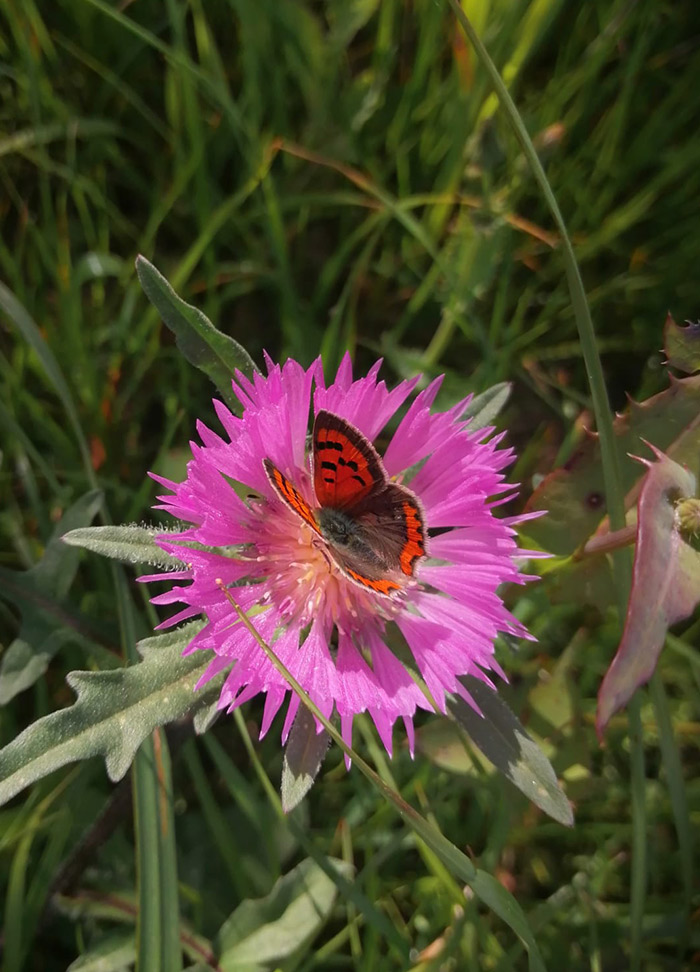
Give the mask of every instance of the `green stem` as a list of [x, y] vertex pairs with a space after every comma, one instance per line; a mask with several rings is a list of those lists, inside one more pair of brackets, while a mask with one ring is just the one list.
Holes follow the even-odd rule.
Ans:
[[[526, 157], [560, 234], [568, 283], [588, 380], [600, 443], [606, 501], [611, 531], [621, 530], [625, 525], [624, 500], [619, 459], [615, 445], [613, 418], [608, 399], [592, 321], [579, 269], [563, 217], [528, 132], [506, 87], [487, 51], [457, 0], [449, 0], [450, 6], [483, 65]], [[632, 916], [632, 970], [640, 969], [642, 921], [646, 888], [646, 818], [644, 796], [644, 755], [639, 714], [639, 699], [630, 703], [630, 736], [632, 775], [632, 819], [633, 827], [631, 912]], [[631, 585], [631, 565], [629, 556], [621, 550], [613, 554], [613, 566], [620, 623], [625, 618]]]

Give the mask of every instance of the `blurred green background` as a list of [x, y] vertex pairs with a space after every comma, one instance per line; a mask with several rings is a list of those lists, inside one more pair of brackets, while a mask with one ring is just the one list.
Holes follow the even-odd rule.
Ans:
[[[179, 476], [196, 418], [212, 421], [212, 386], [183, 360], [138, 286], [132, 264], [139, 251], [153, 261], [182, 295], [262, 361], [262, 349], [309, 363], [320, 351], [329, 374], [349, 348], [360, 370], [383, 354], [386, 378], [447, 373], [441, 404], [507, 379], [515, 386], [503, 423], [522, 456], [513, 475], [525, 485], [566, 457], [590, 420], [587, 386], [556, 235], [522, 154], [446, 4], [429, 0], [187, 0], [125, 2], [4, 0], [0, 14], [0, 566], [22, 571], [36, 564], [59, 517], [90, 485], [89, 465], [117, 522], [146, 518], [155, 493], [147, 469]], [[614, 407], [667, 386], [659, 349], [667, 309], [679, 320], [698, 315], [700, 160], [700, 5], [659, 0], [463, 0], [522, 112], [575, 242]], [[590, 728], [597, 686], [616, 644], [615, 623], [548, 600], [534, 588], [517, 608], [541, 640], [503, 662], [512, 674], [511, 703], [542, 737], [577, 806], [577, 827], [570, 833], [542, 818], [504, 783], [471, 764], [448, 768], [434, 739], [414, 764], [402, 749], [394, 767], [401, 790], [502, 879], [531, 914], [550, 968], [623, 969], [628, 931], [630, 821], [624, 719], [601, 751]], [[127, 897], [134, 880], [129, 798], [93, 856], [66, 891], [60, 913], [44, 909], [58, 868], [110, 794], [102, 766], [89, 764], [60, 784], [53, 778], [0, 815], [0, 879], [14, 931], [2, 970], [61, 969], [113, 927], [94, 904], [76, 919], [78, 889]], [[319, 848], [356, 861], [367, 895], [418, 953], [454, 925], [446, 953], [425, 968], [520, 968], [524, 958], [503, 926], [461, 896], [355, 774], [345, 775], [335, 752], [304, 813]], [[227, 720], [213, 734], [257, 811], [243, 825], [208, 746], [186, 742], [186, 757], [175, 760], [182, 909], [197, 932], [209, 937], [242, 897], [262, 894], [287, 860], [269, 832], [271, 818], [234, 724]], [[652, 892], [645, 969], [681, 968], [676, 946], [687, 910], [666, 788], [660, 780], [656, 730], [649, 718]], [[68, 639], [41, 681], [0, 710], [3, 743], [40, 715], [71, 702], [65, 671], [106, 665], [109, 652]], [[324, 933], [328, 954], [303, 958], [302, 968], [408, 968], [345, 902]], [[681, 648], [664, 662], [686, 775], [698, 767], [698, 668]], [[70, 595], [74, 611], [101, 624], [108, 649], [118, 643], [109, 565], [85, 558]], [[89, 451], [86, 462], [55, 389], [48, 354], [65, 377]], [[236, 885], [236, 852], [221, 837], [242, 848], [256, 840], [267, 863], [251, 861]], [[258, 752], [273, 781], [279, 777], [278, 730], [274, 728]], [[0, 600], [0, 634], [5, 647], [18, 632], [18, 612]], [[556, 697], [543, 704], [541, 687], [554, 681]]]

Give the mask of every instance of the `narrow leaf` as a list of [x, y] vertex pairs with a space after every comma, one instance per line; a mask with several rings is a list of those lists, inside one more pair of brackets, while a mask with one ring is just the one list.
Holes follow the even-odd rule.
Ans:
[[78, 699], [72, 706], [46, 716], [31, 725], [0, 752], [0, 804], [6, 802], [28, 785], [67, 763], [97, 755], [104, 757], [110, 779], [116, 781], [126, 773], [141, 742], [157, 727], [183, 716], [201, 701], [193, 690], [211, 660], [210, 653], [198, 651], [182, 658], [181, 651], [193, 636], [189, 628], [182, 629], [180, 641], [162, 649], [146, 651], [143, 662], [128, 668], [104, 672], [72, 672], [67, 677], [68, 684], [77, 692]]
[[500, 382], [488, 388], [473, 399], [469, 404], [461, 416], [462, 420], [471, 419], [469, 430], [477, 430], [492, 424], [509, 399], [512, 387], [509, 382]]
[[606, 674], [599, 693], [596, 725], [599, 736], [603, 733], [611, 716], [628, 702], [636, 688], [648, 681], [654, 671], [669, 626], [691, 614], [700, 599], [700, 554], [684, 541], [678, 529], [676, 507], [678, 500], [693, 497], [696, 487], [695, 479], [690, 472], [656, 449], [657, 462], [650, 464], [641, 491], [638, 504], [637, 538], [632, 585], [622, 638], [615, 657]]
[[124, 524], [81, 528], [72, 530], [63, 536], [63, 542], [69, 546], [80, 547], [127, 564], [146, 564], [163, 567], [174, 567], [183, 566], [184, 561], [176, 558], [162, 550], [155, 542], [155, 537], [166, 532], [162, 527], [148, 526], [133, 524]]
[[139, 280], [147, 296], [167, 326], [175, 335], [178, 347], [188, 361], [206, 374], [215, 385], [228, 405], [237, 412], [240, 412], [240, 403], [232, 392], [231, 381], [237, 368], [250, 378], [257, 369], [253, 361], [244, 348], [232, 338], [218, 330], [200, 310], [188, 304], [178, 296], [165, 278], [144, 256], [137, 256], [136, 267]]
[[[470, 859], [451, 842], [431, 823], [424, 818], [372, 769], [352, 747], [348, 745], [330, 721], [326, 719], [292, 674], [261, 637], [248, 617], [229, 594], [229, 600], [240, 619], [258, 643], [271, 662], [314, 716], [324, 727], [331, 738], [354, 763], [359, 770], [396, 809], [402, 817], [431, 850], [435, 852], [451, 872], [469, 885], [478, 873]], [[504, 889], [504, 893], [508, 894], [509, 908], [505, 910], [497, 897], [493, 906], [497, 915], [509, 924], [520, 937], [528, 951], [528, 959], [531, 972], [540, 972], [544, 966], [535, 938], [519, 905]], [[511, 922], [512, 913], [518, 916], [517, 926]]]
[[288, 813], [296, 807], [311, 788], [315, 780], [330, 743], [330, 739], [324, 729], [319, 734], [314, 718], [306, 707], [301, 706], [298, 711], [285, 749], [281, 785], [281, 799], [284, 812]]
[[460, 726], [465, 729], [476, 746], [526, 797], [555, 820], [567, 826], [573, 826], [573, 815], [569, 801], [560, 787], [551, 764], [498, 694], [472, 675], [460, 679], [480, 708], [483, 716], [478, 713], [465, 701], [459, 698], [452, 699], [449, 704], [450, 713]]

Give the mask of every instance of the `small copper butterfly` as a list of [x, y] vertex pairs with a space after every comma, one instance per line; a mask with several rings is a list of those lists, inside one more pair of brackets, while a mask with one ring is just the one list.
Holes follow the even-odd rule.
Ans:
[[321, 409], [316, 416], [312, 437], [314, 490], [318, 508], [312, 508], [296, 488], [269, 459], [263, 460], [266, 474], [277, 495], [322, 538], [332, 559], [343, 574], [353, 582], [380, 595], [390, 596], [402, 590], [414, 573], [417, 563], [425, 554], [425, 518], [420, 501], [409, 488], [390, 481], [380, 457], [373, 445], [358, 429], [336, 414]]

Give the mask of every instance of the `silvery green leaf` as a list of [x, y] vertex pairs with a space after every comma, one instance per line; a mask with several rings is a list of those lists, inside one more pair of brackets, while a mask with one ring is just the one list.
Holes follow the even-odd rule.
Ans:
[[206, 374], [216, 386], [225, 401], [236, 413], [240, 413], [240, 403], [232, 391], [231, 382], [237, 368], [250, 378], [257, 369], [255, 364], [245, 349], [235, 340], [217, 329], [200, 310], [188, 304], [178, 296], [163, 275], [141, 254], [136, 261], [136, 269], [142, 288], [168, 328], [174, 333], [178, 347], [187, 360]]
[[475, 745], [526, 797], [555, 820], [567, 826], [573, 826], [573, 815], [570, 803], [560, 787], [551, 764], [500, 696], [476, 677], [464, 676], [460, 680], [481, 710], [482, 716], [464, 700], [457, 698], [451, 699], [448, 706], [451, 715], [468, 734]]
[[80, 528], [73, 530], [63, 536], [63, 543], [76, 547], [80, 547], [113, 559], [130, 564], [147, 564], [152, 566], [168, 568], [184, 566], [184, 559], [179, 559], [163, 551], [155, 542], [155, 536], [168, 532], [162, 527], [131, 524]]
[[[126, 773], [141, 742], [157, 727], [182, 717], [201, 701], [194, 689], [213, 656], [210, 652], [197, 651], [183, 658], [181, 653], [197, 629], [189, 625], [171, 634], [168, 645], [141, 645], [144, 660], [136, 665], [118, 670], [95, 672], [74, 671], [67, 676], [68, 684], [76, 691], [78, 698], [73, 705], [39, 719], [20, 734], [0, 752], [0, 803], [4, 803], [30, 784], [68, 763], [98, 755], [104, 757], [109, 778], [116, 781]], [[212, 693], [223, 681], [222, 674], [207, 687]]]
[[65, 643], [77, 643], [87, 645], [101, 637], [98, 631], [67, 603], [66, 599], [79, 564], [79, 553], [64, 546], [63, 539], [66, 533], [91, 522], [99, 509], [103, 499], [101, 491], [93, 490], [84, 495], [66, 511], [54, 530], [40, 561], [27, 571], [15, 571], [0, 567], [0, 596], [20, 609], [22, 621], [17, 638], [8, 645], [0, 663], [0, 705], [7, 703], [19, 693], [34, 684], [45, 672], [51, 660]]
[[512, 385], [508, 382], [499, 382], [473, 398], [462, 414], [462, 420], [471, 419], [469, 430], [476, 430], [493, 424], [496, 418], [507, 402], [510, 396]]
[[314, 718], [305, 706], [299, 706], [285, 750], [281, 784], [281, 797], [283, 810], [286, 814], [296, 807], [313, 785], [331, 741], [324, 729], [319, 734]]

